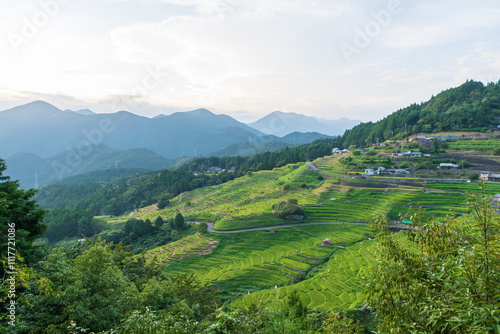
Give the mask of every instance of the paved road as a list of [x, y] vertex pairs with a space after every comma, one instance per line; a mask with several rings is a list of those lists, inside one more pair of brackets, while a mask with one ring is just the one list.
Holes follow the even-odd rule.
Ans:
[[[223, 231], [213, 230], [214, 224], [212, 223], [207, 223], [208, 226], [207, 229], [208, 232], [219, 233], [237, 233], [253, 231], [262, 230], [267, 230], [283, 228], [290, 227], [298, 226], [319, 225], [340, 225], [344, 224], [349, 225], [367, 225], [367, 222], [350, 223], [334, 222], [319, 222], [315, 223], [304, 223], [290, 224], [278, 225], [259, 227], [247, 229], [240, 229], [228, 231]], [[191, 223], [198, 224], [201, 222], [188, 222]]]

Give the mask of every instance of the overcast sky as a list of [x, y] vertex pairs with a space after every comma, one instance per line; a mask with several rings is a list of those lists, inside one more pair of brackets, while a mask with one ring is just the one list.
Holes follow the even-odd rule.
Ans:
[[496, 0], [400, 0], [381, 1], [375, 0], [69, 0], [5, 1], [0, 2], [0, 110], [35, 100], [44, 100], [62, 109], [89, 108], [96, 112], [112, 112], [124, 110], [147, 116], [205, 107], [217, 113], [226, 113], [242, 121], [252, 121], [276, 110], [332, 119], [343, 117], [375, 121], [411, 103], [425, 101], [442, 90], [459, 85], [468, 79], [490, 82], [500, 80], [500, 1]]

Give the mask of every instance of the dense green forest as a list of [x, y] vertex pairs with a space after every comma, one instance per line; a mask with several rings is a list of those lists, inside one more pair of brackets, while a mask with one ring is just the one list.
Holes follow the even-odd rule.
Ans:
[[363, 146], [379, 141], [405, 137], [409, 135], [423, 132], [430, 133], [445, 131], [485, 131], [498, 125], [499, 121], [495, 117], [500, 116], [500, 82], [484, 85], [480, 82], [468, 81], [461, 86], [444, 91], [426, 102], [418, 104], [413, 104], [397, 111], [377, 122], [362, 123], [344, 133], [342, 140], [345, 147], [352, 145]]

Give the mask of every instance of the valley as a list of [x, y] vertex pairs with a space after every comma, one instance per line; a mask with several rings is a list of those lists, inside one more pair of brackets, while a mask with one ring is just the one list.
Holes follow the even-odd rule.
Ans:
[[[347, 156], [326, 156], [309, 163], [290, 164], [279, 168], [255, 172], [226, 183], [186, 192], [172, 199], [166, 209], [143, 210], [132, 214], [132, 218], [153, 221], [159, 216], [166, 220], [181, 212], [188, 222], [207, 222], [210, 228], [203, 235], [212, 240], [209, 253], [202, 253], [208, 246], [200, 247], [191, 236], [146, 252], [145, 256], [151, 261], [155, 258], [165, 273], [176, 275], [184, 273], [194, 274], [201, 282], [219, 291], [219, 296], [229, 308], [246, 309], [253, 303], [261, 302], [273, 308], [279, 308], [291, 292], [296, 290], [305, 306], [312, 311], [358, 309], [366, 303], [366, 296], [363, 291], [371, 270], [375, 266], [377, 249], [373, 230], [367, 224], [379, 215], [396, 224], [413, 216], [422, 209], [425, 218], [441, 221], [462, 216], [466, 213], [464, 204], [470, 192], [477, 193], [480, 189], [477, 184], [467, 182], [466, 174], [446, 172], [442, 175], [434, 175], [446, 182], [427, 178], [428, 170], [413, 169], [409, 176], [373, 176], [359, 179], [362, 173], [355, 163], [363, 160], [364, 167], [376, 168], [380, 163], [387, 163], [386, 157], [372, 154], [377, 150], [371, 149], [357, 156], [349, 155], [354, 161], [349, 167], [339, 161]], [[272, 207], [280, 202], [293, 202], [303, 208], [305, 214], [300, 220], [290, 220], [279, 218]], [[490, 193], [500, 193], [500, 184], [486, 183], [484, 188]], [[425, 158], [408, 158], [396, 164], [408, 163], [415, 166]], [[322, 244], [326, 238], [332, 242], [327, 247]]]
[[[19, 299], [20, 324], [26, 328], [34, 326], [36, 332], [63, 333], [72, 328], [84, 334], [86, 326], [103, 334], [114, 327], [125, 333], [159, 332], [174, 327], [173, 333], [326, 333], [337, 325], [367, 333], [381, 327], [386, 332], [407, 326], [405, 318], [415, 317], [421, 329], [428, 325], [426, 311], [451, 323], [460, 317], [422, 308], [423, 303], [448, 307], [447, 301], [453, 300], [453, 312], [474, 312], [478, 316], [499, 299], [493, 293], [498, 281], [498, 241], [500, 181], [500, 132], [497, 122], [496, 96], [500, 84], [466, 83], [458, 88], [443, 92], [424, 103], [405, 108], [376, 123], [361, 123], [337, 137], [327, 138], [313, 134], [294, 133], [283, 136], [279, 142], [244, 125], [235, 130], [235, 120], [200, 109], [182, 115], [160, 116], [155, 120], [196, 120], [194, 128], [218, 123], [204, 134], [215, 130], [218, 156], [179, 157], [175, 162], [149, 149], [133, 147], [121, 151], [107, 146], [110, 142], [92, 146], [93, 154], [83, 158], [68, 174], [42, 187], [39, 191], [21, 189], [18, 182], [0, 174], [0, 192], [7, 200], [0, 198], [1, 220], [19, 227], [19, 254], [11, 268], [23, 276], [14, 288], [23, 293]], [[31, 167], [50, 169], [50, 164], [67, 162], [64, 152], [54, 160], [30, 153], [12, 156], [19, 174], [30, 174]], [[102, 117], [86, 111], [84, 115], [37, 103], [43, 112], [68, 117]], [[458, 326], [480, 332], [498, 320], [488, 317]], [[462, 128], [441, 116], [443, 105], [452, 105], [446, 117], [462, 122]], [[135, 119], [150, 132], [157, 126], [151, 120]], [[243, 144], [236, 141], [245, 130], [256, 135]], [[122, 166], [105, 167], [120, 157]], [[480, 115], [471, 126], [465, 120]], [[0, 173], [8, 169], [0, 158]], [[232, 156], [243, 151], [250, 152], [247, 156]], [[223, 136], [233, 136], [232, 143]]]

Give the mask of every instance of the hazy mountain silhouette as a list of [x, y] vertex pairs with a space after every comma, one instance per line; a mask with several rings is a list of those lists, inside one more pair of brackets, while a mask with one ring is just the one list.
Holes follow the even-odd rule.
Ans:
[[255, 122], [248, 124], [252, 127], [266, 134], [272, 134], [281, 137], [294, 132], [317, 132], [331, 136], [343, 134], [345, 130], [349, 129], [361, 122], [359, 121], [346, 118], [341, 118], [337, 120], [333, 120], [319, 119], [295, 113], [286, 113], [279, 111], [275, 111]]

